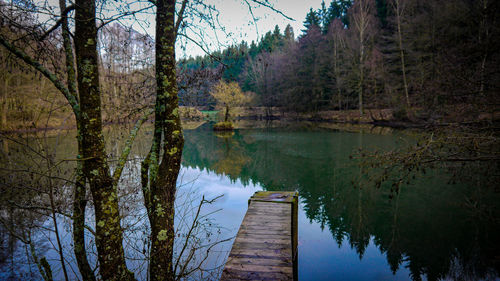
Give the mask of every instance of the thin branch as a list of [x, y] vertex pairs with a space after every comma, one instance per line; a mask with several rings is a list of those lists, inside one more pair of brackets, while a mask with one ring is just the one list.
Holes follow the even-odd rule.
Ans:
[[101, 23], [98, 27], [98, 29], [100, 29], [109, 24], [115, 21], [119, 20], [128, 16], [134, 16], [139, 13], [150, 9], [154, 6], [152, 5], [150, 6], [148, 6], [135, 11], [131, 11], [119, 14], [119, 15], [115, 17], [111, 17], [107, 19], [98, 19], [102, 22]]
[[[37, 211], [38, 210], [51, 212], [53, 211], [58, 214], [73, 220], [73, 216], [69, 214], [63, 212], [61, 211], [51, 209], [53, 208], [49, 208], [42, 206], [24, 206], [17, 203], [13, 201], [9, 200], [8, 203], [13, 205], [14, 206], [19, 209], [28, 210], [37, 214], [42, 215], [48, 216], [50, 215]], [[87, 229], [91, 234], [95, 236], [95, 232], [92, 228], [87, 225], [84, 225], [85, 229]]]
[[195, 40], [191, 38], [187, 35], [184, 33], [177, 34], [184, 37], [195, 44], [202, 49], [203, 52], [211, 58], [223, 65], [224, 67], [228, 67], [228, 65], [223, 62], [222, 62], [220, 58], [215, 56], [210, 53], [199, 43]]
[[259, 37], [259, 32], [257, 22], [256, 16], [255, 18], [252, 7], [250, 3], [246, 0], [245, 1], [245, 2], [248, 6], [249, 11], [252, 17], [254, 25], [256, 29], [257, 37]]
[[185, 10], [188, 0], [183, 0], [181, 8], [178, 14], [177, 22], [175, 24], [175, 36], [176, 38], [181, 24], [184, 18], [184, 14]]
[[[275, 8], [270, 4], [269, 5], [268, 1], [264, 1], [264, 2], [256, 0], [251, 0], [251, 1], [268, 8], [273, 11], [281, 15], [285, 18], [292, 21], [294, 21], [296, 20], [286, 15], [282, 12], [279, 10]], [[247, 2], [246, 0], [245, 2]]]
[[[174, 275], [176, 275], [176, 271], [180, 261], [187, 246], [191, 238], [192, 232], [195, 229], [199, 222], [200, 213], [201, 209], [204, 204], [211, 204], [224, 195], [220, 195], [210, 200], [205, 200], [205, 199], [204, 195], [198, 206], [196, 214], [193, 220], [193, 222], [186, 236], [185, 242], [174, 267]], [[191, 249], [191, 250], [190, 254], [188, 258], [184, 263], [179, 274], [179, 276], [183, 276], [184, 272], [196, 249]]]
[[71, 94], [68, 89], [57, 77], [57, 76], [40, 63], [31, 57], [22, 50], [13, 45], [0, 35], [0, 44], [2, 45], [9, 51], [29, 65], [33, 67], [51, 81], [54, 86], [63, 94], [68, 102], [72, 108], [75, 115], [76, 119], [78, 119], [80, 115], [80, 107], [76, 97]]
[[38, 38], [39, 41], [43, 41], [43, 40], [60, 26], [61, 26], [63, 22], [66, 18], [68, 13], [75, 9], [75, 5], [73, 4], [69, 6], [61, 13], [61, 18], [57, 21], [55, 25], [53, 26]]
[[125, 143], [125, 146], [120, 157], [115, 171], [113, 174], [113, 180], [115, 185], [117, 185], [123, 171], [123, 169], [126, 163], [128, 156], [129, 155], [136, 136], [143, 123], [145, 122], [154, 111], [153, 109], [149, 109], [139, 120], [138, 119], [134, 127], [131, 131], [128, 138]]
[[194, 218], [191, 226], [186, 236], [185, 242], [181, 251], [180, 250], [179, 258], [178, 258], [174, 267], [174, 276], [175, 276], [178, 264], [181, 259], [186, 248], [188, 244], [188, 242], [191, 236], [191, 234], [198, 222], [198, 218], [202, 207], [205, 201], [205, 197], [203, 196], [201, 201], [199, 205], [198, 206], [196, 214]]

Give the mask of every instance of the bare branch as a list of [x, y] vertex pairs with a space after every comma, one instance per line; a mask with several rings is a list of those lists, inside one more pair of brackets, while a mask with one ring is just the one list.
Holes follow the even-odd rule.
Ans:
[[139, 13], [150, 9], [154, 6], [152, 5], [150, 6], [148, 6], [135, 11], [130, 11], [122, 13], [115, 17], [111, 17], [107, 19], [100, 19], [101, 23], [98, 27], [98, 29], [100, 29], [109, 24], [115, 21], [119, 20], [128, 16], [134, 16]]
[[114, 184], [117, 185], [122, 173], [124, 167], [131, 150], [134, 140], [137, 135], [138, 132], [142, 125], [149, 117], [154, 111], [153, 109], [149, 109], [140, 119], [139, 118], [130, 133], [128, 138], [125, 143], [125, 146], [120, 157], [115, 171], [113, 175]]
[[29, 65], [33, 67], [51, 81], [54, 86], [63, 94], [68, 102], [72, 108], [76, 118], [78, 119], [80, 115], [80, 107], [76, 97], [71, 94], [68, 89], [57, 77], [57, 76], [40, 63], [31, 57], [22, 50], [13, 45], [0, 35], [0, 44], [2, 45], [9, 51]]
[[[284, 13], [277, 9], [272, 6], [268, 1], [268, 0], [261, 1], [257, 0], [251, 0], [251, 1], [260, 5], [266, 7], [275, 12], [281, 15], [285, 18], [292, 21], [294, 21], [296, 20], [292, 18], [284, 14]], [[246, 0], [244, 1], [248, 3], [248, 1]]]
[[207, 50], [198, 42], [190, 37], [184, 33], [177, 34], [184, 37], [195, 44], [202, 49], [203, 52], [211, 58], [223, 65], [224, 67], [228, 67], [228, 65], [223, 62], [222, 62], [220, 58], [213, 55]]
[[175, 24], [175, 36], [177, 37], [178, 32], [181, 24], [184, 18], [184, 14], [185, 10], [188, 0], [183, 0], [181, 8], [178, 14], [177, 22]]
[[49, 35], [54, 31], [60, 26], [61, 26], [63, 22], [67, 16], [67, 14], [75, 9], [75, 5], [73, 4], [69, 6], [65, 9], [65, 10], [61, 12], [61, 18], [57, 21], [55, 25], [53, 26], [38, 38], [38, 40], [42, 41]]

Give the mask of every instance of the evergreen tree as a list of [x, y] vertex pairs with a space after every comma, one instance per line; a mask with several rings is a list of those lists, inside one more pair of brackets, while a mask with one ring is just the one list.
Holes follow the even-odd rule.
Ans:
[[304, 25], [305, 29], [301, 31], [304, 33], [305, 33], [313, 26], [320, 27], [320, 18], [317, 11], [314, 11], [311, 7], [310, 10], [306, 16], [306, 18], [304, 22]]
[[385, 28], [387, 24], [388, 9], [387, 0], [376, 0], [377, 17], [378, 17], [383, 28]]
[[328, 11], [326, 7], [326, 5], [324, 1], [322, 1], [321, 6], [321, 7], [317, 12], [318, 15], [320, 19], [321, 25], [321, 30], [323, 34], [326, 34], [330, 21], [328, 15]]

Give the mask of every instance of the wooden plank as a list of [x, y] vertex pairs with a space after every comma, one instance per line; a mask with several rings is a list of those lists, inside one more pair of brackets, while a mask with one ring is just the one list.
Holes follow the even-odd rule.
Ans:
[[274, 258], [278, 257], [283, 258], [291, 258], [291, 250], [276, 250], [254, 249], [232, 249], [230, 254], [239, 255], [248, 255], [257, 257], [261, 258], [263, 257]]
[[237, 269], [228, 270], [224, 269], [221, 280], [290, 280], [290, 274], [287, 274], [279, 272], [251, 272], [243, 270], [235, 270]]
[[286, 235], [290, 235], [291, 230], [289, 227], [285, 228], [273, 228], [267, 227], [260, 225], [244, 225], [246, 226], [241, 225], [238, 234], [241, 232], [243, 233], [248, 232], [260, 232], [272, 234]]
[[266, 238], [264, 242], [262, 238], [255, 238], [254, 236], [250, 235], [241, 235], [236, 238], [235, 244], [236, 243], [258, 243], [277, 244], [282, 244], [289, 243], [289, 237], [285, 236], [280, 237], [276, 238], [277, 237], [270, 238]]
[[252, 203], [249, 209], [250, 211], [254, 210], [255, 211], [259, 211], [268, 210], [272, 212], [277, 213], [277, 212], [290, 209], [290, 208], [289, 204], [278, 204], [270, 202], [258, 202], [252, 201]]
[[280, 266], [285, 266], [290, 267], [294, 264], [292, 264], [292, 260], [279, 258], [260, 258], [255, 256], [251, 256], [247, 255], [246, 257], [241, 257], [237, 255], [236, 255], [228, 257], [228, 261], [231, 261], [231, 264], [250, 264], [259, 265]]
[[280, 229], [287, 230], [291, 229], [290, 224], [289, 222], [266, 222], [250, 221], [246, 221], [244, 226], [247, 227], [262, 227], [270, 229]]
[[291, 275], [293, 272], [293, 270], [291, 266], [279, 266], [263, 265], [247, 264], [243, 264], [231, 263], [231, 265], [226, 266], [227, 271], [228, 270], [237, 270], [255, 272], [263, 273], [267, 273], [271, 272], [276, 273], [276, 272], [283, 273]]
[[281, 250], [285, 250], [290, 248], [290, 240], [285, 243], [268, 243], [267, 241], [259, 243], [255, 243], [241, 242], [241, 240], [236, 243], [234, 243], [233, 248], [234, 249], [258, 249]]
[[273, 231], [265, 230], [255, 230], [249, 229], [251, 230], [240, 230], [239, 234], [238, 235], [254, 236], [257, 238], [266, 239], [266, 237], [268, 237], [272, 239], [277, 238], [290, 237], [291, 233], [291, 231], [272, 232]]
[[288, 209], [290, 208], [290, 204], [286, 203], [282, 203], [266, 202], [256, 201], [252, 201], [252, 206], [256, 208], [262, 209], [263, 208], [271, 208], [276, 210], [277, 209]]

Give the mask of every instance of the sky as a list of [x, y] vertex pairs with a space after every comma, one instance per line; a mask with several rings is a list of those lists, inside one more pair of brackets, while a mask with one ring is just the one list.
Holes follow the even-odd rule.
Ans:
[[[261, 2], [267, 2], [277, 10], [294, 20], [289, 19], [270, 8], [259, 5], [249, 0], [200, 0], [205, 4], [213, 5], [219, 12], [218, 20], [221, 27], [225, 28], [225, 32], [219, 29], [214, 31], [205, 24], [196, 22], [199, 32], [204, 33], [200, 36], [190, 36], [197, 42], [205, 46], [205, 50], [210, 52], [222, 49], [232, 44], [238, 44], [243, 40], [250, 44], [252, 40], [256, 41], [263, 36], [266, 32], [274, 30], [275, 25], [278, 25], [282, 33], [289, 23], [292, 27], [297, 38], [303, 28], [303, 22], [310, 8], [316, 10], [320, 8], [322, 0], [255, 0]], [[121, 24], [132, 27], [140, 33], [148, 33], [153, 39], [155, 34], [154, 11], [149, 10], [144, 13], [137, 15], [135, 19], [127, 18], [120, 20]], [[133, 10], [151, 5], [145, 0], [126, 0], [122, 1], [107, 1], [106, 10], [102, 11], [104, 15], [112, 17], [118, 15], [124, 6]], [[190, 56], [205, 55], [204, 51], [194, 43], [182, 38], [176, 45], [177, 59]], [[38, 0], [49, 6], [53, 13], [58, 14], [58, 0]], [[54, 24], [54, 18], [41, 14], [39, 20], [50, 26]], [[253, 18], [249, 10], [249, 3], [252, 8]], [[325, 0], [326, 6], [332, 1]]]
[[[253, 40], [257, 41], [257, 39], [261, 37], [268, 31], [274, 30], [275, 25], [278, 25], [282, 33], [287, 25], [291, 25], [296, 36], [300, 35], [306, 15], [311, 7], [315, 10], [320, 8], [322, 0], [268, 0], [272, 5], [287, 16], [294, 19], [294, 21], [288, 19], [276, 12], [266, 7], [260, 6], [256, 4], [252, 4], [253, 14], [257, 20], [255, 25], [247, 4], [243, 1], [235, 0], [210, 0], [206, 2], [214, 5], [220, 12], [219, 19], [221, 26], [226, 27], [226, 33], [230, 35], [228, 39], [224, 32], [218, 31], [217, 36], [222, 44], [215, 44], [215, 42], [209, 47], [211, 51], [233, 44], [237, 44], [243, 40], [249, 43]], [[177, 57], [204, 55], [203, 51], [193, 43], [188, 43], [184, 51], [180, 46], [177, 46]], [[330, 1], [325, 1], [328, 7]], [[213, 37], [207, 40], [215, 41]]]

